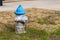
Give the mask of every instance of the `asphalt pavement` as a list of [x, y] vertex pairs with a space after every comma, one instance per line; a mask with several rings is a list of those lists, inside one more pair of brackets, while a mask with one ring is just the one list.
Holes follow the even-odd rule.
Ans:
[[60, 11], [60, 1], [58, 0], [59, 1], [54, 0], [56, 1], [49, 0], [51, 1], [45, 1], [41, 0], [43, 1], [25, 1], [13, 2], [3, 3], [3, 6], [0, 6], [0, 12], [3, 11], [7, 11], [16, 10], [16, 8], [20, 5], [24, 6], [22, 7], [25, 8], [41, 8], [45, 9], [56, 10]]

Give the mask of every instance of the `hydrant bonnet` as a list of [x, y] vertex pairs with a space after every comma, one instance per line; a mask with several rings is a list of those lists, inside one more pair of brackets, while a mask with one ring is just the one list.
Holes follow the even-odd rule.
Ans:
[[17, 15], [22, 15], [26, 14], [26, 12], [20, 4], [14, 13]]

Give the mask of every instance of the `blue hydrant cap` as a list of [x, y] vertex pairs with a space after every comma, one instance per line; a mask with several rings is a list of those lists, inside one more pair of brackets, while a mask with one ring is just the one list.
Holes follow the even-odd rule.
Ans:
[[22, 15], [26, 14], [26, 12], [20, 4], [14, 13], [17, 15]]

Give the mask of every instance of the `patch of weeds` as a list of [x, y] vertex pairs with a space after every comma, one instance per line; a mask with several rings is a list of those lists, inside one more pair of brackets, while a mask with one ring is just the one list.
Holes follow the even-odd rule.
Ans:
[[53, 34], [58, 35], [60, 35], [60, 27], [54, 31]]
[[42, 25], [44, 24], [48, 24], [48, 22], [46, 20], [42, 19], [38, 19], [37, 22], [38, 23]]
[[33, 40], [31, 38], [27, 37], [23, 38], [20, 39], [22, 40]]
[[42, 30], [40, 30], [32, 28], [26, 28], [27, 33], [30, 34], [30, 33], [33, 34], [42, 35], [40, 34], [46, 35], [48, 33], [46, 31]]
[[47, 34], [47, 32], [43, 30], [39, 30], [31, 28], [27, 28], [27, 30], [26, 28], [27, 34], [25, 34], [31, 38], [35, 39], [36, 38], [38, 40], [40, 38], [41, 39], [45, 38], [43, 39], [47, 39], [48, 32]]
[[16, 34], [14, 31], [4, 32], [0, 35], [0, 40], [33, 40], [37, 39], [38, 40], [42, 40], [47, 39], [47, 35], [48, 35], [46, 31], [42, 30], [38, 30], [33, 28], [26, 28], [26, 33], [24, 34], [25, 33], [21, 34]]
[[19, 39], [24, 40], [33, 40], [37, 39], [38, 40], [43, 39], [47, 39], [48, 33], [47, 32], [43, 30], [39, 30], [32, 28], [26, 28], [26, 33], [24, 34], [18, 34], [22, 37]]
[[0, 36], [0, 40], [8, 40], [13, 37], [14, 33], [15, 32], [2, 32], [2, 34]]
[[4, 33], [0, 35], [0, 40], [6, 39], [7, 35], [8, 34]]
[[47, 35], [46, 36], [42, 36], [37, 40], [47, 40], [48, 36]]

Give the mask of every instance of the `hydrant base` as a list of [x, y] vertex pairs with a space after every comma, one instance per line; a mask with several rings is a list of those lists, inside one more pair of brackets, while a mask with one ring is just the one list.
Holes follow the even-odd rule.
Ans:
[[17, 23], [16, 29], [16, 33], [20, 34], [21, 33], [26, 33], [25, 28], [25, 26], [21, 23], [19, 23], [21, 22]]

